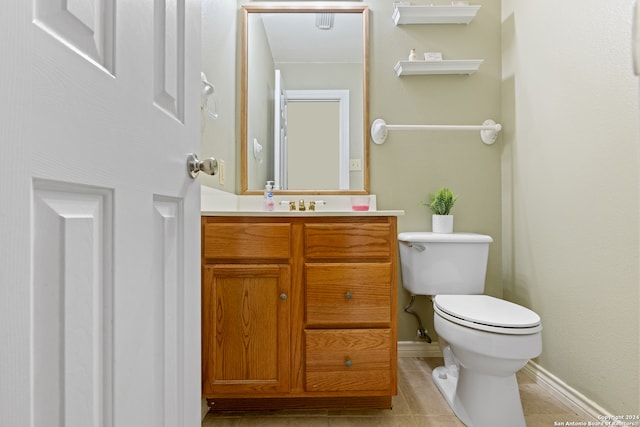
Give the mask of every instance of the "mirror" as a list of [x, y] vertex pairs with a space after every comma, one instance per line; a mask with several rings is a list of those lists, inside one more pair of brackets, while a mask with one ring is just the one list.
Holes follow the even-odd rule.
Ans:
[[266, 181], [275, 181], [275, 193], [342, 194], [367, 194], [369, 190], [368, 159], [368, 68], [368, 7], [360, 5], [269, 3], [242, 6], [243, 33], [242, 52], [241, 161], [242, 194], [257, 194], [264, 189]]

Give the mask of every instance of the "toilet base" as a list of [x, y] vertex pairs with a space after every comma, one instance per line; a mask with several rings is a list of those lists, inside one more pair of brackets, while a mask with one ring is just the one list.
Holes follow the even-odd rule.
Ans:
[[[448, 374], [448, 368], [442, 366], [434, 369], [432, 375], [434, 382], [457, 417], [468, 427], [526, 427], [516, 379], [514, 375], [507, 377], [497, 377], [474, 373], [461, 368], [457, 378]], [[459, 383], [463, 385], [458, 389]]]
[[468, 416], [464, 410], [460, 408], [456, 409], [454, 406], [454, 401], [458, 378], [453, 376], [449, 375], [449, 369], [443, 365], [434, 369], [432, 373], [432, 377], [434, 382], [441, 393], [458, 418], [467, 426], [471, 426]]

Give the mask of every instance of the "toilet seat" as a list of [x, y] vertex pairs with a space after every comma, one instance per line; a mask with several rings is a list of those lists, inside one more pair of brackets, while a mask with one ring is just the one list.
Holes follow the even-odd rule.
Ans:
[[516, 304], [486, 295], [438, 295], [433, 298], [435, 312], [442, 317], [457, 324], [479, 330], [497, 333], [515, 335], [532, 334], [541, 331], [542, 327], [540, 318], [535, 312]]

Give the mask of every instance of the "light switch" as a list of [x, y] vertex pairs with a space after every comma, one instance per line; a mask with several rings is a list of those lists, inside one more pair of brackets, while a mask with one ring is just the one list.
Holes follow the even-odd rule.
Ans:
[[226, 173], [225, 166], [225, 161], [219, 159], [218, 162], [218, 168], [219, 184], [224, 186], [225, 182], [225, 171]]

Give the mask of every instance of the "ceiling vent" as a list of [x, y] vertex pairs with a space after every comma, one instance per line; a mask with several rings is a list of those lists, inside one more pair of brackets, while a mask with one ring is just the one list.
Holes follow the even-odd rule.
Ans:
[[332, 28], [334, 23], [334, 13], [316, 13], [316, 28], [323, 30], [328, 30]]

